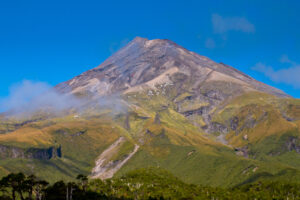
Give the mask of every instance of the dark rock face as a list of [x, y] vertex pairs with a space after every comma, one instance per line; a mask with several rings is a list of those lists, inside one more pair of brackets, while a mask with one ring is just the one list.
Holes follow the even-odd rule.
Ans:
[[165, 129], [162, 129], [161, 133], [157, 135], [159, 136], [157, 137], [164, 139], [168, 139], [168, 136], [166, 134]]
[[156, 135], [149, 130], [150, 129], [146, 129], [146, 135], [151, 136], [149, 137], [154, 137]]
[[87, 131], [85, 129], [84, 131], [80, 131], [73, 134], [71, 135], [74, 137], [82, 135], [86, 133]]
[[204, 95], [211, 99], [217, 100], [221, 101], [225, 99], [224, 98], [225, 95], [218, 91], [212, 90], [209, 91], [204, 94]]
[[214, 122], [213, 121], [210, 125], [210, 129], [209, 132], [214, 133], [212, 132], [216, 132], [224, 134], [228, 133], [228, 128], [224, 125], [220, 123]]
[[281, 113], [283, 118], [290, 122], [295, 121], [295, 119], [288, 116], [284, 113]]
[[237, 130], [239, 123], [239, 118], [235, 116], [236, 117], [233, 117], [230, 121], [230, 125], [231, 129], [235, 131], [236, 130]]
[[236, 131], [236, 135], [237, 135], [245, 129], [250, 129], [256, 126], [257, 122], [253, 117], [249, 115], [244, 121], [243, 125], [237, 130]]
[[130, 119], [128, 114], [125, 119], [125, 121], [124, 125], [125, 129], [130, 130]]
[[160, 124], [161, 123], [159, 114], [157, 113], [156, 113], [154, 121], [155, 124]]
[[254, 128], [256, 125], [267, 118], [268, 113], [266, 112], [263, 114], [257, 119], [256, 119], [253, 117], [251, 112], [247, 112], [249, 113], [244, 117], [240, 118], [236, 116], [232, 117], [229, 121], [229, 123], [231, 130], [235, 131], [236, 136], [237, 135], [243, 131], [243, 130], [248, 129]]
[[249, 158], [249, 151], [248, 146], [246, 146], [239, 148], [235, 148], [235, 150], [236, 154], [242, 156], [246, 158]]
[[53, 158], [61, 158], [62, 156], [61, 146], [57, 148], [53, 147], [48, 148], [44, 149], [40, 148], [34, 148], [24, 149], [17, 147], [2, 145], [0, 145], [0, 158], [19, 158], [34, 159], [45, 160], [49, 160]]
[[198, 115], [204, 115], [208, 113], [211, 108], [208, 106], [204, 106], [198, 109], [192, 110], [190, 110], [182, 113], [182, 114], [187, 117], [191, 115], [197, 114]]
[[299, 138], [295, 137], [291, 137], [293, 136], [289, 137], [286, 143], [286, 147], [288, 151], [297, 151], [295, 152], [300, 153], [300, 149]]

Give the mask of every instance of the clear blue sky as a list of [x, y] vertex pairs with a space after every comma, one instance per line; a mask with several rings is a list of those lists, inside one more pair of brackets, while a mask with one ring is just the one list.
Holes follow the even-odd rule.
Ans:
[[207, 56], [218, 62], [223, 62], [240, 70], [261, 81], [281, 89], [295, 97], [300, 98], [300, 21], [299, 13], [300, 7], [300, 0], [228, 0], [202, 1], [198, 0], [170, 1], [141, 1], [95, 1], [66, 1], [62, 0], [42, 1], [21, 0], [23, 1], [0, 1], [0, 97], [8, 95], [10, 86], [17, 82], [24, 80], [42, 81], [54, 85], [71, 78], [98, 65], [125, 43], [137, 36], [145, 37], [150, 39], [161, 38], [166, 38], [202, 55]]

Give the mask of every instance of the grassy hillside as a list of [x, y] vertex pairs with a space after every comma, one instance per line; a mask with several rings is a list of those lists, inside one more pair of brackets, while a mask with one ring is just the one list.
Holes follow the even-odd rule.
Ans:
[[[3, 119], [0, 124], [0, 144], [4, 146], [0, 148], [0, 154], [8, 155], [7, 151], [11, 151], [8, 158], [4, 156], [0, 161], [0, 174], [4, 175], [10, 172], [22, 171], [28, 174], [33, 173], [40, 177], [53, 181], [61, 179], [70, 180], [77, 174], [81, 173], [89, 175], [99, 155], [122, 136], [127, 139], [119, 147], [115, 149], [116, 153], [103, 163], [110, 166], [123, 160], [132, 152], [136, 143], [140, 147], [137, 153], [119, 170], [115, 176], [119, 177], [134, 169], [152, 166], [166, 169], [188, 183], [225, 187], [254, 182], [258, 180], [300, 180], [300, 155], [297, 151], [299, 145], [300, 101], [293, 99], [282, 99], [263, 93], [253, 92], [244, 94], [215, 105], [209, 112], [211, 116], [211, 122], [218, 123], [228, 127], [228, 131], [224, 136], [228, 143], [217, 142], [220, 133], [212, 134], [206, 133], [204, 127], [206, 122], [203, 115], [195, 115], [190, 118], [181, 113], [190, 110], [198, 110], [209, 105], [199, 100], [193, 100], [191, 104], [187, 104], [185, 99], [189, 99], [191, 94], [186, 91], [173, 91], [174, 87], [169, 88], [161, 88], [154, 94], [150, 95], [146, 92], [126, 94], [123, 98], [129, 103], [128, 112], [115, 113], [108, 110], [100, 110], [91, 109], [81, 113], [74, 113], [63, 116], [55, 116], [39, 117], [34, 119]], [[33, 148], [46, 152], [50, 148], [61, 148], [61, 156], [56, 156], [49, 159], [40, 159], [28, 157], [26, 152]], [[179, 109], [178, 102], [182, 102]], [[162, 94], [166, 90], [166, 94]]]

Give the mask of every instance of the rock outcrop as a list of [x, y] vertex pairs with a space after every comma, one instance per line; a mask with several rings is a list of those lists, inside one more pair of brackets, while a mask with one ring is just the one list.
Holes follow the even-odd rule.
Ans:
[[49, 160], [53, 158], [58, 158], [62, 157], [62, 155], [61, 146], [57, 147], [41, 148], [31, 148], [25, 149], [17, 147], [12, 146], [0, 145], [0, 158], [19, 158], [34, 159], [45, 160]]

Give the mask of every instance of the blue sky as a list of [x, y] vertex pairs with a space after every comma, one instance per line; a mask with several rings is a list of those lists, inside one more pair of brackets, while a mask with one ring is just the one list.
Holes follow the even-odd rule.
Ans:
[[74, 0], [70, 1], [36, 1], [0, 1], [0, 98], [8, 95], [11, 86], [24, 80], [41, 81], [53, 85], [69, 79], [87, 70], [97, 66], [118, 49], [136, 36], [145, 37], [151, 39], [159, 38], [163, 39], [167, 38], [191, 50], [215, 60], [232, 66], [263, 82], [283, 90], [294, 97], [300, 98], [300, 19], [299, 15], [300, 1], [296, 0], [229, 0], [195, 1], [191, 0], [179, 1], [158, 1], [154, 0], [148, 1], [78, 1]]

